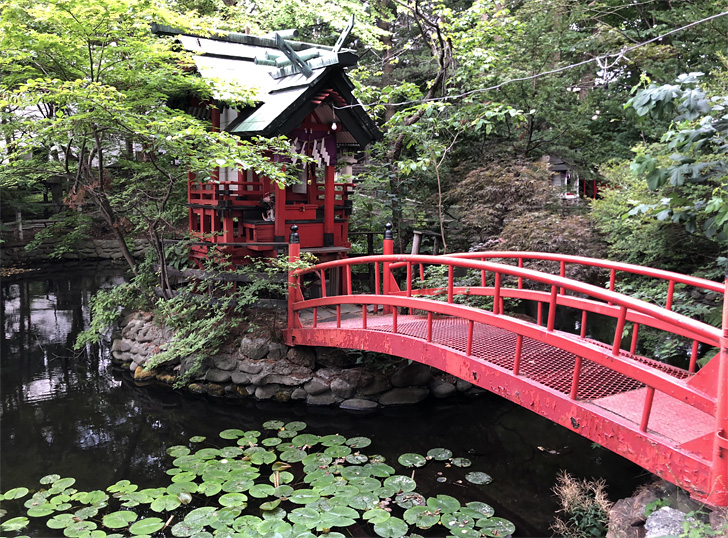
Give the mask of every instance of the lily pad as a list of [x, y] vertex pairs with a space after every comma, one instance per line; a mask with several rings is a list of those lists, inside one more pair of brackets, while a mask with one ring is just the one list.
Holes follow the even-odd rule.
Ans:
[[167, 454], [174, 458], [189, 455], [191, 451], [188, 447], [180, 445], [174, 445], [176, 446], [169, 447], [166, 451]]
[[452, 513], [458, 510], [461, 506], [459, 501], [453, 497], [448, 495], [438, 495], [435, 497], [431, 497], [427, 499], [427, 506], [433, 509], [438, 510], [442, 513]]
[[346, 438], [338, 434], [328, 435], [320, 438], [320, 443], [324, 446], [328, 447], [337, 445], [341, 445], [346, 442]]
[[333, 445], [335, 446], [330, 446], [325, 449], [324, 454], [331, 456], [335, 458], [343, 458], [352, 453], [352, 449], [350, 447], [343, 445]]
[[396, 488], [397, 492], [412, 492], [416, 488], [416, 484], [415, 480], [407, 476], [401, 475], [396, 475], [388, 477], [384, 482], [384, 485], [390, 487]]
[[184, 521], [191, 525], [204, 527], [212, 523], [215, 518], [214, 513], [217, 507], [207, 506], [194, 509], [185, 516]]
[[227, 493], [221, 496], [218, 500], [219, 504], [223, 506], [240, 507], [245, 508], [248, 498], [245, 494], [241, 493], [233, 492], [235, 493]]
[[474, 501], [472, 502], [468, 502], [466, 505], [467, 508], [474, 510], [480, 513], [482, 517], [489, 518], [494, 515], [495, 511], [491, 506], [485, 503], [478, 501]]
[[97, 524], [92, 521], [83, 521], [85, 520], [77, 521], [74, 520], [74, 522], [67, 526], [64, 530], [64, 535], [70, 538], [78, 538], [82, 536], [87, 536], [93, 531], [97, 528]]
[[295, 489], [288, 485], [281, 485], [276, 488], [275, 487], [274, 496], [281, 498], [287, 498], [295, 493]]
[[[209, 497], [216, 495], [222, 490], [222, 484], [215, 482], [206, 481], [199, 485], [196, 493], [203, 494]], [[181, 492], [178, 497], [185, 493], [189, 494], [189, 492]]]
[[361, 454], [357, 452], [357, 453], [346, 455], [346, 462], [355, 465], [360, 465], [366, 463], [368, 460], [368, 456]]
[[363, 437], [355, 437], [351, 438], [346, 441], [346, 445], [352, 448], [357, 449], [364, 448], [371, 445], [371, 439], [367, 437]]
[[396, 472], [394, 468], [385, 463], [379, 462], [374, 462], [372, 457], [369, 458], [369, 463], [364, 466], [364, 469], [366, 469], [370, 475], [375, 477], [384, 478], [388, 477], [392, 475]]
[[309, 434], [300, 434], [296, 436], [290, 441], [296, 446], [301, 447], [307, 446], [311, 447], [319, 443], [319, 438], [317, 435]]
[[192, 443], [200, 443], [205, 441], [207, 437], [203, 436], [194, 436], [189, 439], [189, 441]]
[[300, 449], [290, 449], [280, 454], [280, 459], [285, 462], [290, 463], [301, 462], [307, 455], [305, 451]]
[[123, 528], [128, 526], [138, 518], [137, 514], [131, 511], [118, 511], [105, 515], [102, 520], [102, 523], [105, 527], [113, 529]]
[[27, 510], [27, 516], [32, 517], [44, 517], [50, 515], [56, 511], [54, 507], [49, 503], [41, 505], [32, 507]]
[[378, 496], [370, 492], [365, 492], [354, 495], [348, 503], [348, 506], [358, 510], [369, 510], [375, 508], [378, 504], [380, 500]]
[[272, 430], [278, 430], [284, 427], [284, 422], [279, 420], [271, 420], [266, 422], [261, 426], [265, 429]]
[[417, 505], [419, 506], [414, 506], [406, 510], [403, 515], [404, 520], [408, 523], [416, 526], [421, 529], [429, 529], [440, 521], [440, 516], [438, 512], [427, 506]]
[[188, 537], [196, 535], [203, 530], [203, 526], [199, 525], [194, 525], [189, 523], [185, 521], [177, 522], [171, 529], [172, 536], [179, 537]]
[[488, 484], [492, 482], [492, 477], [484, 472], [470, 472], [465, 475], [465, 479], [469, 482], [479, 485]]
[[443, 448], [435, 448], [427, 451], [427, 457], [431, 458], [438, 461], [442, 461], [447, 460], [451, 458], [453, 454], [451, 450]]
[[311, 489], [299, 489], [288, 499], [295, 504], [308, 504], [314, 502], [319, 499], [320, 495], [315, 491]]
[[245, 432], [239, 429], [227, 429], [219, 433], [220, 437], [228, 440], [237, 439], [244, 436]]
[[[166, 495], [156, 499], [151, 503], [150, 508], [155, 512], [160, 512], [169, 511], [173, 510], [177, 508], [181, 505], [181, 501], [179, 500], [178, 495]], [[179, 492], [184, 493], [190, 494], [187, 492]]]
[[50, 489], [51, 493], [59, 493], [64, 491], [69, 488], [75, 484], [76, 480], [75, 478], [69, 478], [62, 478], [55, 481]]
[[427, 461], [425, 457], [415, 453], [406, 453], [399, 456], [398, 461], [401, 465], [408, 467], [421, 467], [425, 465]]
[[154, 517], [150, 518], [144, 518], [132, 524], [129, 529], [129, 533], [136, 535], [150, 535], [158, 531], [164, 527], [165, 523], [162, 519]]
[[288, 518], [291, 522], [302, 526], [307, 529], [312, 529], [317, 526], [321, 518], [321, 514], [316, 509], [305, 507], [300, 507], [293, 510], [288, 514]]
[[470, 459], [459, 457], [457, 458], [453, 458], [452, 460], [452, 464], [458, 467], [462, 467], [462, 468], [471, 466], [472, 463]]
[[248, 492], [252, 497], [259, 498], [265, 498], [273, 495], [276, 489], [272, 486], [267, 484], [258, 484], [251, 487]]
[[383, 538], [400, 538], [408, 533], [409, 527], [405, 521], [396, 517], [391, 517], [384, 522], [373, 525], [375, 533]]
[[270, 447], [278, 445], [283, 441], [280, 437], [270, 437], [272, 438], [267, 438], [262, 441], [261, 443], [263, 446]]
[[362, 517], [370, 523], [373, 524], [383, 523], [384, 522], [391, 517], [391, 513], [381, 508], [374, 508], [367, 511], [363, 513]]
[[270, 475], [269, 479], [274, 485], [277, 481], [278, 484], [287, 484], [292, 482], [294, 478], [293, 474], [287, 471], [277, 471]]
[[280, 504], [281, 503], [281, 499], [277, 499], [266, 502], [265, 502], [260, 505], [260, 509], [264, 511], [272, 511], [276, 509]]
[[299, 432], [303, 430], [307, 427], [307, 423], [300, 421], [293, 421], [286, 424], [285, 424], [284, 428], [287, 430]]
[[16, 517], [0, 523], [0, 530], [7, 532], [14, 532], [24, 528], [28, 525], [29, 521], [27, 517], [21, 517]]
[[57, 474], [50, 474], [43, 477], [39, 480], [40, 484], [47, 485], [53, 484], [55, 482], [61, 478], [61, 476]]
[[484, 520], [481, 520], [483, 524], [479, 525], [481, 529], [481, 533], [485, 534], [486, 536], [497, 537], [512, 535], [515, 531], [515, 525], [511, 522], [505, 519], [497, 517], [492, 517]]
[[395, 503], [402, 508], [406, 509], [410, 508], [414, 506], [422, 505], [426, 505], [426, 499], [421, 494], [414, 492], [407, 492], [396, 495], [395, 499]]
[[[63, 514], [58, 514], [51, 518], [46, 522], [46, 526], [53, 529], [64, 529], [75, 521], [73, 514], [65, 513]], [[127, 526], [128, 524], [122, 525]]]
[[[139, 487], [137, 485], [133, 484], [128, 480], [120, 480], [115, 484], [109, 487], [105, 490], [111, 493], [127, 493], [136, 491]], [[173, 464], [177, 465], [176, 463]]]

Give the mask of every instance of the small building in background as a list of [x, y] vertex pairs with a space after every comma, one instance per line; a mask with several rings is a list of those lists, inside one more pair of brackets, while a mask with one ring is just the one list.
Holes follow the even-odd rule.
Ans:
[[[211, 248], [222, 249], [234, 264], [244, 264], [249, 257], [270, 257], [285, 249], [292, 224], [298, 225], [302, 250], [312, 252], [322, 261], [344, 257], [349, 250], [348, 221], [352, 209], [349, 195], [354, 187], [349, 174], [355, 155], [382, 135], [371, 119], [353, 96], [353, 85], [344, 71], [358, 62], [358, 56], [342, 47], [353, 23], [353, 19], [337, 44], [331, 47], [299, 42], [289, 39], [290, 32], [261, 37], [231, 32], [219, 32], [204, 36], [187, 34], [169, 27], [155, 25], [152, 30], [159, 35], [174, 35], [184, 49], [192, 53], [200, 76], [257, 89], [255, 105], [240, 109], [231, 108], [223, 102], [190, 101], [186, 106], [188, 112], [211, 123], [212, 129], [226, 130], [243, 138], [287, 136], [297, 153], [311, 157], [312, 163], [290, 162], [299, 172], [299, 183], [281, 189], [266, 177], [257, 175], [254, 171], [222, 167], [189, 175], [188, 185], [189, 229], [194, 241], [191, 258], [201, 268]], [[274, 161], [282, 157], [269, 155]]]

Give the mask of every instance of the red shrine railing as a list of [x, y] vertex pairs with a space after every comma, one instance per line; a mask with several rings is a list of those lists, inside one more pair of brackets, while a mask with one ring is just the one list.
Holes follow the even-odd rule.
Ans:
[[[517, 402], [639, 464], [650, 471], [688, 490], [692, 495], [714, 505], [728, 506], [727, 376], [725, 350], [728, 339], [722, 330], [672, 311], [676, 284], [723, 295], [725, 286], [712, 281], [644, 267], [582, 257], [528, 252], [482, 252], [437, 256], [392, 254], [393, 240], [388, 229], [382, 255], [333, 261], [290, 272], [287, 341], [291, 344], [335, 346], [385, 352], [428, 364]], [[640, 326], [693, 340], [688, 370], [676, 367], [636, 354]], [[615, 283], [622, 272], [649, 277], [667, 287], [665, 306], [652, 304], [615, 292]], [[565, 277], [575, 267], [609, 270], [609, 289]], [[592, 339], [586, 330], [590, 314], [614, 319], [612, 336], [607, 343]], [[366, 293], [353, 293], [352, 268], [373, 266], [375, 287]], [[557, 309], [582, 311], [578, 335], [556, 329]], [[536, 302], [538, 312], [536, 322], [506, 313], [507, 299]], [[526, 260], [558, 262], [558, 275], [523, 267]], [[446, 284], [427, 288], [424, 267], [440, 267]], [[700, 346], [722, 349], [704, 368], [696, 369]], [[301, 290], [312, 277], [321, 296], [305, 299]], [[299, 259], [298, 235], [293, 227], [289, 254], [292, 261]], [[473, 299], [489, 301], [486, 309], [460, 303]], [[621, 345], [630, 323], [632, 336], [627, 350]], [[328, 320], [319, 315], [323, 308], [336, 312]], [[493, 262], [494, 258], [513, 261], [515, 265]], [[727, 310], [724, 306], [723, 327], [728, 327]]]

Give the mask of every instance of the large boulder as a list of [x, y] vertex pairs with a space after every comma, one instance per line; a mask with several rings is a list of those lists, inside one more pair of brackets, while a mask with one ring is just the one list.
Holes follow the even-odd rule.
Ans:
[[287, 359], [291, 362], [300, 366], [312, 369], [314, 368], [316, 361], [316, 356], [314, 348], [305, 346], [297, 346], [288, 349], [287, 355]]
[[403, 388], [394, 388], [381, 395], [378, 400], [380, 404], [386, 406], [411, 405], [419, 403], [426, 399], [430, 392], [428, 388], [424, 387], [407, 387]]
[[247, 336], [242, 339], [239, 349], [240, 352], [243, 356], [253, 360], [258, 360], [263, 358], [268, 354], [269, 346], [268, 340], [258, 337], [249, 337]]
[[429, 366], [416, 362], [412, 363], [397, 369], [392, 375], [390, 379], [391, 384], [395, 387], [424, 386], [428, 384], [432, 376], [432, 374]]

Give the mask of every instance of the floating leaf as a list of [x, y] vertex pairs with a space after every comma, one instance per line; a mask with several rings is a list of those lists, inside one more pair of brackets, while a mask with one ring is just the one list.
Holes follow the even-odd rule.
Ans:
[[350, 480], [349, 482], [352, 486], [356, 486], [361, 492], [372, 492], [379, 489], [382, 485], [380, 481], [374, 478], [368, 477], [358, 477]]
[[313, 502], [317, 500], [320, 496], [316, 491], [309, 489], [299, 489], [288, 499], [295, 504], [308, 504]]
[[364, 468], [370, 475], [375, 477], [384, 478], [391, 476], [395, 473], [395, 469], [387, 464], [380, 462], [374, 462], [372, 457], [369, 457], [370, 463], [366, 464]]
[[319, 443], [319, 438], [317, 435], [309, 434], [301, 434], [294, 437], [291, 441], [295, 446], [300, 447], [308, 446], [310, 447], [314, 446]]
[[249, 493], [252, 497], [259, 498], [263, 498], [271, 496], [274, 494], [275, 489], [273, 486], [265, 484], [259, 484], [253, 486], [249, 489]]
[[214, 520], [215, 516], [213, 515], [217, 508], [211, 506], [207, 506], [194, 509], [185, 516], [184, 521], [192, 525], [199, 526], [205, 526], [210, 524]]
[[458, 467], [467, 467], [471, 466], [472, 462], [468, 459], [459, 457], [460, 458], [456, 458], [452, 459], [452, 464]]
[[189, 471], [184, 471], [177, 474], [172, 477], [172, 483], [186, 482], [190, 482], [196, 479], [197, 474]]
[[239, 438], [245, 436], [245, 431], [238, 429], [227, 429], [220, 432], [219, 436], [224, 439], [230, 440]]
[[459, 535], [462, 533], [462, 529], [472, 529], [475, 525], [476, 519], [468, 517], [461, 514], [444, 513], [441, 518], [441, 522], [446, 528], [450, 529], [451, 533], [455, 535]]
[[[181, 504], [185, 505], [189, 504], [192, 500], [192, 495], [188, 492], [182, 492], [177, 495], [177, 498]], [[200, 492], [199, 489], [198, 487], [198, 492]]]
[[364, 437], [354, 437], [347, 440], [345, 444], [354, 449], [364, 448], [371, 445], [371, 439]]
[[362, 517], [370, 523], [375, 524], [382, 523], [391, 517], [391, 513], [383, 509], [379, 508], [374, 508], [363, 513]]
[[278, 483], [279, 484], [287, 484], [293, 481], [294, 475], [287, 471], [277, 471], [270, 475], [269, 480], [274, 484]]
[[25, 497], [29, 493], [29, 489], [24, 487], [17, 487], [19, 488], [14, 488], [7, 491], [2, 497], [6, 500], [10, 500], [19, 499]]
[[[76, 518], [85, 520], [93, 518], [98, 514], [99, 509], [94, 506], [88, 506], [75, 511], [74, 515]], [[69, 507], [70, 509], [70, 504]]]
[[273, 519], [282, 519], [286, 516], [287, 512], [281, 508], [278, 507], [271, 510], [262, 511], [262, 515], [264, 520]]
[[403, 515], [404, 520], [408, 523], [416, 526], [421, 529], [429, 529], [440, 521], [440, 516], [437, 511], [433, 511], [430, 507], [418, 505], [407, 509]]
[[478, 524], [481, 529], [481, 532], [487, 536], [496, 537], [501, 537], [511, 535], [515, 532], [515, 525], [511, 522], [505, 519], [497, 517], [492, 517], [487, 519], [481, 520], [482, 524]]
[[406, 522], [396, 517], [391, 517], [384, 522], [373, 525], [375, 533], [383, 538], [399, 538], [407, 534], [409, 528]]
[[61, 478], [61, 476], [57, 474], [50, 474], [43, 477], [39, 480], [40, 484], [47, 485], [53, 484], [55, 482]]
[[[203, 494], [209, 497], [216, 495], [221, 491], [222, 487], [220, 483], [206, 481], [199, 485], [196, 493]], [[183, 503], [186, 504], [182, 499], [182, 495], [189, 494], [189, 492], [182, 492], [177, 495]]]
[[199, 525], [194, 525], [184, 521], [175, 524], [171, 529], [172, 535], [176, 537], [188, 537], [193, 536], [199, 534], [203, 530], [203, 526]]
[[154, 517], [150, 518], [144, 518], [132, 524], [129, 529], [129, 533], [136, 535], [150, 535], [158, 531], [163, 528], [165, 524], [163, 520], [159, 518]]
[[[154, 500], [150, 505], [151, 509], [155, 512], [171, 511], [179, 507], [182, 504], [177, 495], [165, 495]], [[184, 493], [189, 495], [189, 492], [179, 492]]]
[[427, 462], [426, 458], [418, 454], [414, 453], [407, 453], [402, 455], [398, 458], [398, 462], [402, 465], [408, 467], [420, 467], [424, 466]]
[[275, 471], [283, 471], [291, 468], [291, 465], [287, 463], [282, 462], [278, 461], [280, 462], [275, 462], [272, 466], [272, 470]]
[[396, 504], [402, 508], [407, 509], [413, 507], [413, 506], [424, 505], [426, 504], [426, 500], [421, 494], [414, 492], [407, 493], [401, 493], [396, 496], [395, 499]]
[[331, 456], [321, 453], [313, 453], [306, 456], [302, 461], [303, 464], [307, 466], [311, 465], [317, 467], [325, 467], [329, 465], [333, 460]]
[[329, 447], [325, 449], [324, 454], [331, 456], [335, 458], [343, 458], [352, 453], [352, 449], [350, 447], [343, 445], [335, 445]]
[[285, 424], [284, 428], [287, 430], [294, 431], [298, 432], [304, 430], [307, 426], [307, 424], [301, 421], [293, 421], [286, 424]]
[[289, 513], [287, 517], [291, 522], [302, 526], [307, 529], [312, 529], [316, 527], [320, 521], [321, 515], [318, 511], [312, 508], [304, 507], [296, 508]]
[[188, 447], [180, 445], [174, 445], [176, 446], [169, 447], [166, 451], [167, 454], [174, 458], [188, 455], [192, 451]]
[[282, 430], [278, 431], [277, 436], [281, 439], [290, 439], [294, 438], [299, 435], [297, 431], [287, 430], [283, 429], [285, 430]]
[[224, 458], [235, 458], [241, 455], [244, 451], [238, 446], [228, 446], [230, 447], [225, 447], [220, 450], [220, 456]]
[[219, 457], [220, 453], [220, 450], [215, 448], [205, 448], [198, 450], [194, 455], [203, 460], [207, 460]]
[[480, 485], [484, 484], [488, 484], [492, 482], [492, 477], [484, 472], [470, 472], [465, 475], [465, 479], [469, 482]]
[[192, 443], [200, 443], [205, 441], [207, 437], [203, 436], [194, 436], [189, 439], [189, 441]]
[[453, 454], [449, 449], [441, 448], [435, 448], [427, 451], [427, 457], [431, 458], [438, 461], [442, 461], [447, 460], [451, 458]]
[[64, 535], [70, 538], [77, 538], [83, 536], [87, 536], [90, 532], [95, 530], [97, 527], [96, 523], [89, 521], [75, 521], [67, 526], [64, 530]]
[[284, 427], [284, 422], [279, 420], [271, 420], [266, 422], [261, 426], [265, 429], [272, 430], [278, 430]]
[[223, 506], [236, 507], [245, 507], [248, 498], [245, 494], [241, 493], [234, 492], [232, 493], [227, 493], [221, 496], [218, 500], [219, 504]]
[[277, 437], [271, 437], [273, 438], [268, 438], [263, 440], [261, 443], [264, 446], [269, 447], [278, 445], [282, 442], [281, 438]]
[[320, 438], [319, 442], [324, 446], [328, 447], [338, 445], [344, 444], [346, 442], [346, 438], [338, 434], [328, 435]]
[[69, 488], [75, 484], [76, 480], [75, 478], [61, 478], [54, 482], [52, 486], [49, 491], [52, 493], [59, 493], [64, 491]]
[[253, 480], [245, 477], [239, 477], [227, 481], [222, 484], [221, 488], [223, 491], [231, 493], [236, 492], [241, 492], [249, 490], [254, 484]]
[[[183, 482], [177, 482], [172, 484], [165, 489], [171, 495], [175, 496], [182, 492], [194, 493], [198, 490], [198, 485], [194, 482], [188, 481]], [[142, 502], [152, 502], [151, 501], [139, 501]]]
[[280, 504], [281, 503], [281, 499], [277, 499], [265, 502], [260, 505], [260, 509], [264, 511], [272, 511], [276, 509]]
[[477, 501], [466, 503], [466, 507], [480, 513], [482, 517], [489, 518], [494, 515], [495, 511], [491, 506], [485, 503]]
[[355, 454], [350, 454], [346, 456], [346, 462], [354, 465], [358, 465], [366, 463], [368, 461], [368, 457], [366, 455], [358, 453], [353, 453]]
[[348, 503], [348, 506], [358, 510], [368, 510], [372, 509], [378, 505], [379, 501], [379, 497], [371, 492], [364, 492], [359, 494], [354, 495]]
[[452, 513], [458, 510], [461, 506], [459, 501], [453, 497], [448, 495], [438, 495], [435, 497], [431, 497], [427, 499], [427, 506], [435, 510], [438, 510], [442, 513]]
[[102, 523], [105, 527], [113, 529], [122, 528], [126, 527], [137, 519], [137, 514], [131, 511], [118, 511], [105, 515], [103, 518]]
[[386, 461], [386, 457], [382, 456], [384, 455], [374, 454], [376, 455], [371, 455], [369, 456], [370, 460], [370, 462], [375, 463], [383, 463]]
[[96, 505], [94, 504], [105, 503], [110, 497], [104, 492], [100, 490], [95, 490], [90, 492], [85, 492], [80, 495], [78, 495], [76, 499], [83, 504]]
[[281, 498], [287, 498], [294, 494], [295, 492], [294, 488], [288, 485], [283, 485], [276, 487], [274, 492], [274, 496]]
[[396, 475], [388, 477], [384, 482], [385, 487], [386, 486], [395, 488], [398, 492], [411, 492], [416, 488], [416, 484], [415, 480], [409, 477], [402, 475]]
[[280, 455], [280, 459], [286, 462], [290, 463], [301, 462], [307, 455], [305, 451], [300, 449], [295, 448], [284, 451]]
[[39, 506], [32, 507], [27, 510], [27, 515], [30, 517], [44, 517], [50, 515], [56, 511], [54, 507], [50, 503], [46, 503]]
[[260, 536], [277, 537], [285, 537], [289, 536], [292, 530], [290, 523], [279, 518], [271, 518], [265, 520], [259, 524], [257, 530]]
[[316, 528], [317, 530], [321, 531], [325, 529], [330, 529], [334, 527], [339, 527], [343, 528], [348, 527], [356, 523], [356, 519], [359, 517], [359, 513], [355, 510], [346, 506], [335, 505], [329, 510], [321, 514], [321, 519]]
[[16, 517], [0, 523], [0, 530], [7, 532], [14, 532], [19, 530], [27, 526], [29, 522], [28, 517]]

